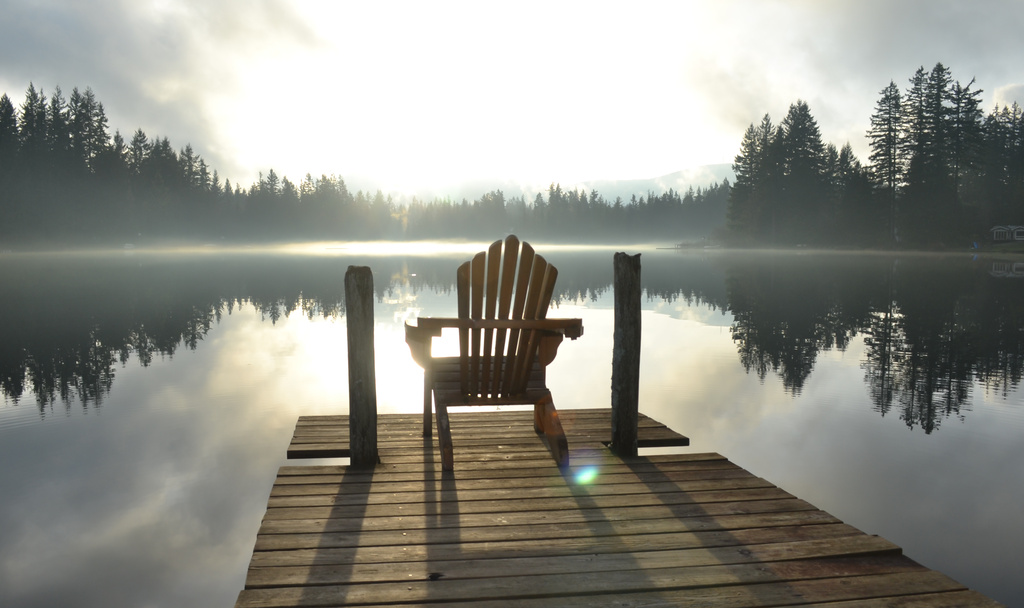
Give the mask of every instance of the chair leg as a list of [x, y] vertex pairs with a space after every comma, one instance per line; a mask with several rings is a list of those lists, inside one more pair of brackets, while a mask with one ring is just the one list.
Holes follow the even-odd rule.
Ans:
[[453, 458], [453, 448], [448, 414], [446, 404], [440, 401], [436, 405], [436, 417], [438, 433], [438, 439], [442, 463], [442, 469], [445, 471], [452, 471], [454, 467]]
[[555, 461], [560, 468], [568, 467], [569, 463], [569, 454], [567, 440], [552, 399], [549, 393], [535, 403], [534, 416], [535, 431], [544, 434]]
[[423, 397], [424, 401], [423, 408], [423, 437], [430, 438], [432, 434], [432, 423], [431, 419], [432, 411], [432, 390], [433, 380], [431, 371], [427, 368], [424, 372], [424, 382]]

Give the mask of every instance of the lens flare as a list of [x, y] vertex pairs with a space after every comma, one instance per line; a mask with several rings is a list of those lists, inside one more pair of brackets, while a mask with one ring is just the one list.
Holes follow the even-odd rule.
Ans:
[[598, 472], [597, 466], [584, 466], [576, 473], [575, 478], [577, 484], [584, 485], [592, 483], [596, 479]]

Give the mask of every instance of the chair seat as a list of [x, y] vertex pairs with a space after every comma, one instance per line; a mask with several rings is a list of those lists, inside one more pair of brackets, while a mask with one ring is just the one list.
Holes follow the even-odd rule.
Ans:
[[461, 373], [461, 357], [455, 357], [439, 357], [431, 359], [432, 387], [434, 398], [452, 406], [463, 405], [481, 405], [485, 406], [502, 405], [533, 404], [547, 393], [545, 368], [535, 365], [531, 371], [524, 391], [518, 394], [474, 395], [464, 394], [462, 390]]

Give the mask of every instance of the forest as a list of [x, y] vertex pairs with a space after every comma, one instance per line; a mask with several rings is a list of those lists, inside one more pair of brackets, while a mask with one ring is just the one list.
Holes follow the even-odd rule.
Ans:
[[950, 69], [938, 63], [929, 71], [919, 67], [903, 92], [892, 80], [880, 93], [867, 132], [870, 148], [869, 164], [862, 166], [848, 143], [839, 149], [822, 141], [820, 130], [806, 102], [797, 101], [777, 126], [768, 115], [746, 130], [733, 166], [736, 176], [728, 206], [728, 230], [733, 242], [774, 246], [815, 245], [897, 248], [963, 248], [990, 240], [989, 230], [993, 224], [1024, 224], [1024, 119], [1020, 105], [996, 107], [985, 117], [980, 107], [982, 89], [977, 88], [973, 79], [965, 85], [953, 79]]
[[768, 114], [745, 130], [734, 164], [735, 179], [683, 192], [648, 192], [609, 201], [597, 190], [564, 189], [557, 183], [530, 199], [493, 190], [474, 199], [397, 200], [383, 192], [351, 192], [340, 175], [305, 176], [296, 183], [270, 168], [248, 187], [222, 178], [189, 143], [176, 151], [167, 137], [150, 137], [140, 127], [126, 140], [118, 129], [111, 134], [104, 108], [91, 89], [74, 89], [67, 98], [58, 86], [48, 95], [30, 84], [18, 108], [5, 92], [0, 101], [0, 250], [19, 245], [154, 243], [176, 238], [202, 242], [252, 242], [304, 240], [477, 238], [514, 232], [525, 238], [578, 242], [720, 242], [734, 246], [814, 246], [901, 249], [963, 248], [987, 241], [993, 224], [1024, 224], [1024, 113], [1018, 105], [995, 107], [986, 117], [980, 107], [982, 89], [957, 81], [941, 62], [928, 71], [919, 67], [904, 91], [892, 81], [881, 92], [866, 133], [871, 149], [867, 165], [857, 159], [849, 143], [839, 148], [825, 141], [806, 101], [795, 101], [777, 126]]
[[0, 97], [0, 213], [0, 244], [21, 242], [113, 244], [185, 239], [201, 242], [247, 242], [313, 240], [477, 238], [514, 231], [524, 237], [585, 242], [702, 238], [724, 223], [730, 188], [728, 181], [682, 192], [639, 193], [628, 200], [608, 200], [595, 190], [564, 189], [556, 183], [530, 200], [494, 189], [473, 200], [397, 200], [381, 192], [352, 192], [338, 175], [305, 176], [298, 184], [270, 169], [248, 188], [221, 177], [189, 143], [176, 152], [167, 137], [149, 137], [140, 127], [127, 141], [118, 130], [111, 135], [103, 105], [90, 89], [74, 90], [66, 99], [58, 86], [49, 97], [30, 83], [23, 102], [17, 110], [7, 93]]

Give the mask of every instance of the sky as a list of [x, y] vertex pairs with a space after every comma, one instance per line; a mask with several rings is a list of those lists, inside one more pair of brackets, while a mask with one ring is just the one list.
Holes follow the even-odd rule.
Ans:
[[462, 182], [572, 185], [588, 181], [645, 179], [734, 161], [745, 128], [768, 113], [778, 123], [795, 100], [807, 101], [827, 143], [850, 144], [864, 163], [867, 159], [866, 129], [880, 91], [893, 80], [904, 90], [915, 70], [942, 62], [962, 84], [976, 78], [987, 113], [995, 104], [1024, 103], [1024, 3], [1017, 0], [804, 0], [632, 2], [410, 2], [279, 0], [0, 0], [0, 88], [19, 107], [30, 82], [47, 93], [91, 87], [105, 108], [111, 126], [128, 139], [138, 127], [151, 137], [166, 136], [177, 150], [189, 143], [220, 175], [246, 187], [271, 168], [297, 183], [309, 172], [404, 193]]

